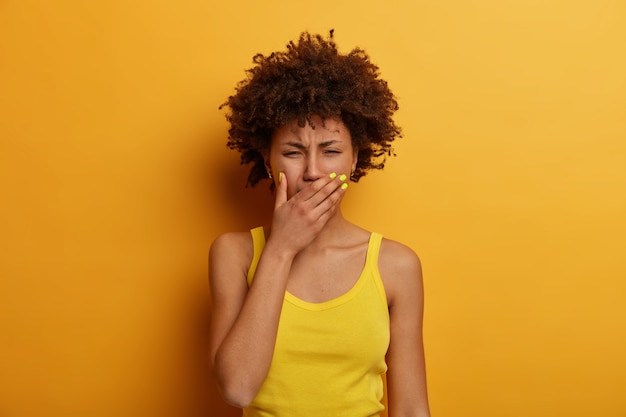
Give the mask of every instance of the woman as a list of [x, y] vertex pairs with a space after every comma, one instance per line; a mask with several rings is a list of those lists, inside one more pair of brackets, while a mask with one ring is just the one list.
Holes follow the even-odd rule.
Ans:
[[290, 42], [285, 52], [254, 56], [255, 65], [225, 104], [230, 108], [229, 148], [241, 151], [242, 163], [252, 164], [248, 181], [252, 186], [264, 178], [272, 179], [275, 190], [275, 205], [271, 225], [242, 233], [227, 233], [217, 238], [210, 249], [209, 268], [213, 310], [211, 332], [210, 355], [215, 378], [226, 401], [243, 409], [244, 416], [304, 417], [379, 416], [383, 409], [383, 377], [386, 372], [388, 417], [429, 416], [422, 337], [423, 294], [420, 261], [410, 248], [354, 225], [342, 216], [341, 202], [348, 189], [348, 180], [357, 181], [371, 169], [383, 169], [385, 156], [391, 154], [391, 143], [401, 132], [392, 119], [398, 103], [365, 52], [357, 48], [345, 55], [338, 52], [331, 31], [329, 40], [303, 32], [297, 43]]

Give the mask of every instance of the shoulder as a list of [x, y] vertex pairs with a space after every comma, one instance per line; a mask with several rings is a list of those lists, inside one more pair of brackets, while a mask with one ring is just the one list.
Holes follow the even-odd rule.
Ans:
[[252, 239], [250, 231], [246, 232], [228, 232], [220, 235], [211, 243], [210, 253], [221, 252], [225, 250], [234, 250], [237, 252], [245, 252], [248, 250], [252, 250]]
[[379, 268], [386, 270], [390, 270], [394, 272], [421, 272], [421, 262], [417, 254], [409, 247], [399, 242], [385, 238], [383, 238], [381, 244], [379, 259]]
[[225, 268], [231, 270], [235, 268], [241, 272], [246, 274], [254, 253], [253, 243], [251, 233], [249, 232], [230, 232], [222, 234], [215, 239], [212, 244], [209, 253], [209, 269], [214, 275]]
[[378, 263], [380, 273], [388, 296], [390, 306], [399, 295], [413, 294], [420, 295], [422, 290], [422, 271], [421, 262], [415, 251], [409, 247], [399, 242], [384, 238], [382, 239]]

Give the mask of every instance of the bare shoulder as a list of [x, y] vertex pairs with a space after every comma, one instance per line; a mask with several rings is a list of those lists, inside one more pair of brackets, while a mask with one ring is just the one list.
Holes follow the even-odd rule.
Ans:
[[238, 253], [251, 252], [253, 251], [251, 235], [250, 232], [227, 232], [217, 237], [211, 245], [210, 254], [221, 252], [225, 250], [230, 251], [235, 251]]
[[379, 268], [390, 306], [399, 295], [414, 294], [419, 295], [422, 291], [422, 273], [421, 262], [418, 256], [413, 249], [399, 242], [384, 238], [382, 242], [379, 257]]
[[379, 266], [381, 273], [385, 271], [392, 273], [405, 275], [407, 273], [410, 275], [418, 272], [421, 278], [421, 263], [417, 254], [409, 247], [403, 244], [393, 240], [383, 238], [380, 251], [379, 260]]
[[239, 274], [245, 275], [252, 259], [254, 250], [251, 234], [248, 232], [228, 232], [217, 237], [212, 244], [209, 253], [209, 267], [210, 279], [213, 281], [222, 279], [222, 277], [228, 277], [239, 276]]

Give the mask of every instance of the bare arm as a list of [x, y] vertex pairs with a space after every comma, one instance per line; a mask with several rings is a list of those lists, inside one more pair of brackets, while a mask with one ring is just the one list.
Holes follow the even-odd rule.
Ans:
[[253, 400], [267, 375], [273, 354], [282, 304], [292, 261], [299, 251], [311, 242], [323, 227], [336, 208], [344, 192], [340, 187], [341, 181], [337, 179], [323, 178], [316, 181], [287, 201], [287, 186], [285, 178], [278, 187], [272, 229], [258, 264], [253, 283], [248, 290], [246, 280], [247, 265], [251, 257], [251, 244], [234, 234], [223, 235], [213, 243], [209, 256], [209, 269], [213, 309], [212, 316], [210, 352], [211, 363], [218, 386], [227, 401], [238, 407], [245, 407]]
[[209, 269], [213, 309], [212, 318], [210, 352], [213, 371], [224, 398], [235, 406], [244, 407], [252, 400], [266, 376], [272, 356], [282, 301], [291, 260], [286, 256], [282, 256], [269, 248], [264, 251], [263, 261], [259, 263], [254, 283], [248, 291], [244, 268], [234, 258], [242, 239], [226, 234], [217, 239], [212, 246], [209, 257]]
[[423, 287], [420, 260], [412, 250], [398, 243], [385, 240], [381, 252], [380, 270], [384, 280], [390, 303], [391, 340], [387, 356], [388, 417], [430, 417], [427, 393], [422, 328], [423, 312]]

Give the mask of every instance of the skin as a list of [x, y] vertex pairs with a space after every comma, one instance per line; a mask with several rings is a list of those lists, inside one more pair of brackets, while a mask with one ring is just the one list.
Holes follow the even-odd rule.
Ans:
[[[246, 274], [254, 253], [250, 233], [226, 233], [215, 240], [208, 255], [212, 302], [210, 357], [215, 378], [225, 399], [232, 404], [243, 408], [251, 403], [267, 375], [273, 354], [281, 308], [285, 290], [308, 302], [324, 302], [345, 293], [354, 285], [362, 269], [370, 233], [346, 220], [341, 213], [341, 202], [346, 190], [341, 174], [348, 176], [357, 164], [357, 150], [353, 148], [349, 131], [340, 120], [313, 117], [314, 129], [309, 125], [300, 128], [294, 121], [274, 131], [270, 148], [265, 155], [266, 167], [276, 180], [276, 199], [271, 227], [266, 230], [266, 245], [261, 256], [252, 286], [247, 287]], [[383, 238], [379, 258], [379, 267], [387, 295], [390, 314], [391, 340], [386, 359], [388, 366], [387, 379], [388, 417], [426, 417], [430, 416], [427, 397], [422, 332], [423, 297], [421, 267], [417, 255], [409, 248], [397, 242]]]

